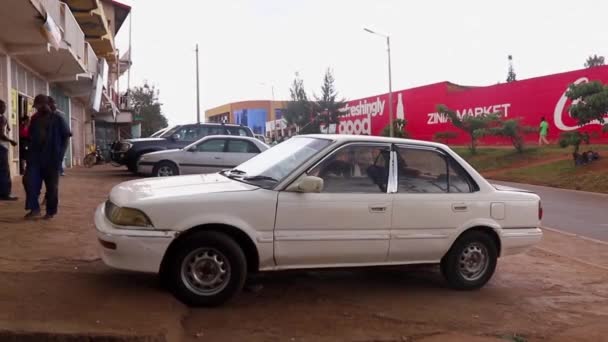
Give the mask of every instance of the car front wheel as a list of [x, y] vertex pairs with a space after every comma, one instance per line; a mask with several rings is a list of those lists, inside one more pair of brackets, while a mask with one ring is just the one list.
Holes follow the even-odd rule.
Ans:
[[496, 267], [498, 255], [497, 247], [493, 239], [489, 235], [479, 231], [472, 231], [465, 233], [457, 239], [450, 250], [444, 257], [441, 262], [441, 270], [448, 283], [452, 288], [460, 290], [471, 290], [480, 288], [488, 282], [494, 273]]
[[156, 165], [155, 166], [153, 170], [153, 175], [157, 177], [163, 177], [179, 175], [179, 171], [177, 167], [174, 163], [168, 162], [161, 162]]
[[236, 242], [225, 234], [216, 232], [199, 232], [183, 241], [178, 247], [172, 258], [168, 272], [168, 280], [172, 291], [176, 297], [186, 304], [192, 306], [216, 306], [222, 304], [234, 296], [243, 288], [247, 274], [247, 265], [245, 256], [242, 250]]

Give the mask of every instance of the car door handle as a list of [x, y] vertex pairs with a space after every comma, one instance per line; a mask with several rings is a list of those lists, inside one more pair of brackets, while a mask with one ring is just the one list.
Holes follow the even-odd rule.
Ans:
[[452, 207], [453, 211], [458, 212], [463, 212], [468, 210], [468, 206], [466, 204], [462, 203], [455, 203], [457, 204], [452, 204]]
[[385, 213], [387, 209], [387, 207], [385, 206], [370, 206], [369, 209], [371, 213]]
[[217, 156], [213, 158], [216, 160], [220, 160], [222, 158]]

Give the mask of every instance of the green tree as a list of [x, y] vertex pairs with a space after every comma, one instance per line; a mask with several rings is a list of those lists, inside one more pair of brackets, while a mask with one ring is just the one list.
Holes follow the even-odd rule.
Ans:
[[608, 85], [605, 85], [598, 81], [588, 82], [589, 83], [572, 84], [565, 95], [573, 101], [569, 109], [571, 116], [576, 119], [579, 126], [582, 126], [594, 121], [605, 123], [605, 116], [608, 111]]
[[508, 75], [506, 81], [507, 82], [512, 82], [516, 81], [516, 74], [513, 67], [512, 60], [512, 56], [510, 55], [508, 56], [509, 64]]
[[161, 107], [162, 105], [159, 101], [159, 92], [154, 86], [144, 82], [144, 85], [140, 87], [135, 87], [129, 90], [128, 99], [134, 114], [141, 122], [141, 133], [143, 137], [148, 136], [161, 129], [167, 127], [168, 123], [167, 118], [163, 115]]
[[457, 138], [459, 134], [457, 132], [449, 131], [442, 131], [440, 132], [436, 132], [433, 137], [434, 140], [445, 144], [449, 144], [449, 140]]
[[284, 117], [288, 124], [296, 126], [297, 131], [303, 130], [299, 133], [319, 133], [319, 125], [311, 120], [311, 115], [313, 110], [311, 102], [308, 99], [304, 86], [303, 80], [302, 80], [297, 77], [294, 80], [290, 89], [290, 101], [288, 102]]
[[444, 105], [438, 105], [437, 108], [438, 114], [447, 116], [454, 126], [462, 130], [470, 136], [470, 144], [469, 148], [472, 154], [476, 154], [477, 150], [476, 149], [478, 139], [484, 136], [488, 133], [488, 129], [500, 124], [500, 115], [487, 113], [483, 113], [477, 116], [465, 115], [459, 116], [455, 111], [451, 110]]
[[[401, 138], [409, 138], [409, 135], [405, 129], [406, 125], [407, 125], [407, 121], [402, 119], [397, 119], [393, 121], [393, 125], [394, 137]], [[386, 136], [386, 137], [390, 136], [390, 126], [386, 125], [383, 130], [381, 134], [382, 136]]]
[[579, 153], [580, 145], [584, 143], [589, 144], [590, 141], [590, 137], [588, 133], [584, 133], [577, 131], [571, 132], [565, 132], [560, 135], [559, 141], [559, 145], [563, 148], [565, 148], [572, 145], [574, 149], [573, 153]]
[[605, 59], [603, 56], [599, 56], [594, 54], [593, 56], [589, 56], [584, 64], [585, 68], [591, 68], [593, 67], [605, 65]]
[[518, 153], [524, 153], [524, 136], [527, 134], [534, 133], [538, 130], [534, 127], [521, 125], [519, 119], [511, 119], [509, 120], [503, 121], [497, 126], [486, 129], [486, 134], [496, 136], [508, 138]]
[[338, 93], [334, 85], [335, 79], [331, 69], [327, 68], [323, 81], [323, 84], [321, 88], [321, 96], [315, 96], [316, 101], [314, 108], [315, 117], [320, 115], [319, 122], [328, 126], [330, 124], [337, 124], [339, 121], [339, 117], [344, 114], [342, 110], [346, 105], [346, 99], [338, 99]]

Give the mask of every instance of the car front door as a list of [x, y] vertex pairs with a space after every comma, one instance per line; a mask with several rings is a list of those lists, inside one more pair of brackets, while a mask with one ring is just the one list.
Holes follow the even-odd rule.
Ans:
[[308, 175], [320, 177], [324, 180], [324, 188], [321, 193], [297, 193], [284, 191], [279, 194], [275, 230], [275, 260], [279, 266], [288, 267], [357, 265], [383, 262], [387, 259], [392, 210], [392, 202], [391, 195], [387, 193], [390, 146], [385, 144], [349, 144], [336, 150], [307, 172]]
[[438, 261], [447, 251], [454, 235], [460, 227], [475, 218], [489, 216], [489, 204], [480, 199], [475, 193], [476, 184], [458, 163], [440, 150], [418, 146], [397, 146], [397, 191], [394, 195], [392, 224], [389, 260], [395, 262], [425, 261], [432, 262]]
[[226, 151], [223, 158], [225, 168], [233, 168], [239, 165], [248, 160], [260, 152], [260, 151], [252, 142], [242, 139], [228, 139], [228, 143]]
[[198, 144], [191, 147], [188, 151], [184, 153], [184, 159], [179, 162], [181, 170], [183, 174], [190, 174], [213, 173], [225, 168], [223, 158], [224, 152], [226, 145], [226, 139], [220, 138], [212, 138], [203, 141]]

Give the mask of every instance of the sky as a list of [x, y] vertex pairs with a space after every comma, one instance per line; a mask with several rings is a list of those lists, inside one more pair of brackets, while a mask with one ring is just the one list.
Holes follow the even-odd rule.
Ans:
[[[522, 79], [582, 68], [587, 56], [594, 54], [608, 56], [608, 35], [605, 30], [608, 1], [598, 0], [513, 0], [509, 1], [467, 0], [456, 1], [444, 0], [411, 1], [403, 0], [260, 0], [256, 1], [242, 0], [121, 0], [132, 7], [132, 54], [131, 87], [148, 82], [159, 90], [164, 113], [172, 124], [196, 122], [195, 44], [199, 44], [201, 118], [207, 109], [234, 101], [271, 99], [273, 87], [275, 100], [289, 100], [289, 88], [296, 74], [303, 80], [309, 96], [319, 93], [326, 68], [333, 69], [337, 91], [345, 99], [355, 99], [388, 92], [388, 80], [386, 42], [384, 38], [365, 32], [364, 27], [390, 35], [393, 91], [443, 81], [472, 86], [490, 85], [505, 81], [508, 69], [508, 55], [512, 55], [517, 78]], [[128, 45], [128, 21], [117, 37], [117, 46], [124, 52]]]

